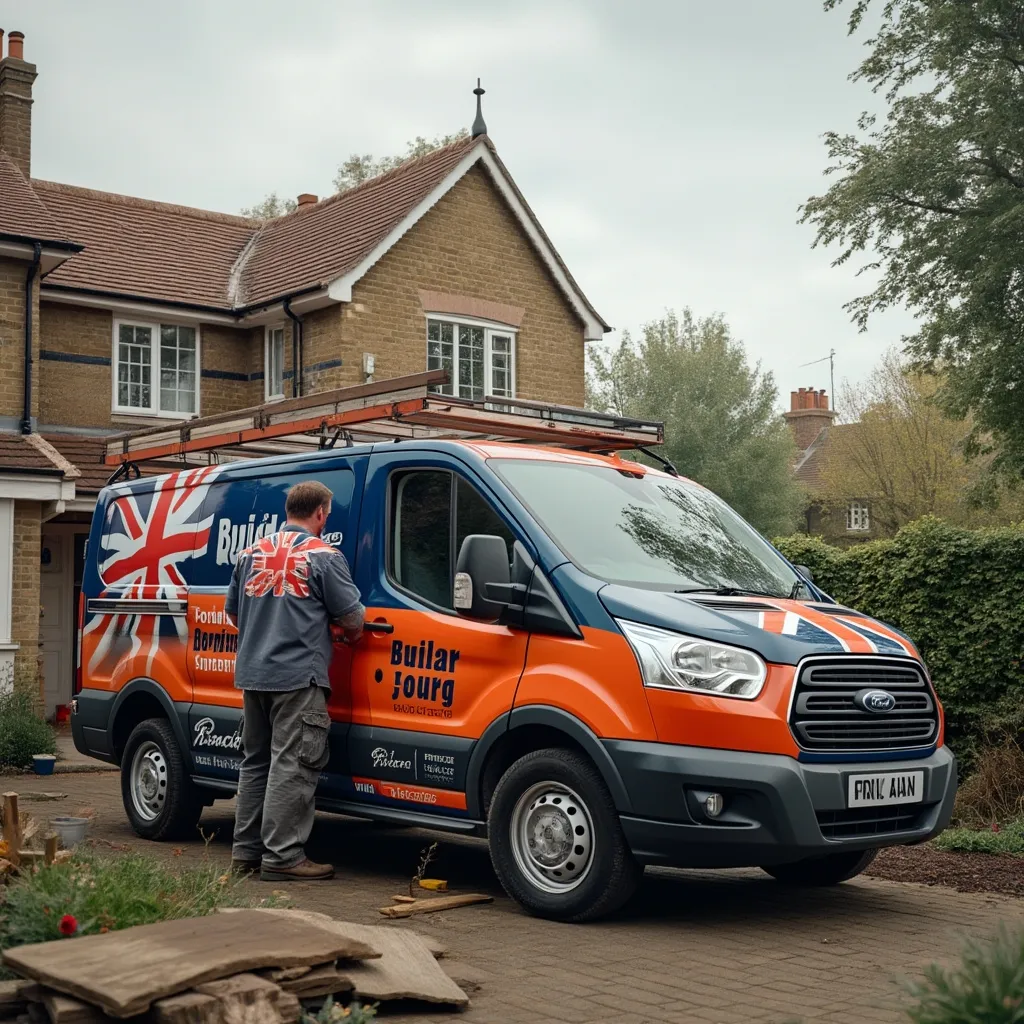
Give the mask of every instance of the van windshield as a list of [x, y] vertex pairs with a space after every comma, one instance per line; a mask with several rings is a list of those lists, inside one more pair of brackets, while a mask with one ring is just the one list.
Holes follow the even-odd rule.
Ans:
[[651, 474], [637, 475], [608, 467], [556, 462], [494, 459], [491, 464], [575, 565], [591, 574], [612, 582], [676, 591], [741, 591], [789, 598], [800, 579], [768, 543], [717, 496], [692, 482]]

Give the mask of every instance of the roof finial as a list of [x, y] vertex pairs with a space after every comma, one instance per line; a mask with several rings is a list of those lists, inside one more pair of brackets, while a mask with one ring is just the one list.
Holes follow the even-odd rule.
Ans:
[[472, 137], [475, 138], [487, 134], [487, 128], [483, 118], [481, 106], [481, 98], [486, 91], [480, 86], [480, 80], [478, 77], [477, 86], [473, 91], [477, 98], [476, 113], [471, 132]]

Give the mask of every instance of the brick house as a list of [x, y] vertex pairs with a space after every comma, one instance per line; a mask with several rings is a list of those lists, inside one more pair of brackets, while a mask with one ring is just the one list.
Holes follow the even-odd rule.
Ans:
[[798, 452], [793, 475], [806, 487], [809, 499], [805, 514], [805, 529], [807, 533], [821, 536], [833, 543], [844, 544], [872, 539], [877, 535], [872, 523], [870, 499], [855, 495], [845, 497], [839, 507], [824, 500], [822, 472], [831, 451], [847, 450], [849, 444], [856, 444], [858, 424], [835, 424], [836, 412], [830, 408], [828, 394], [823, 390], [801, 388], [791, 393], [791, 409], [783, 414], [791, 429]]
[[451, 391], [472, 399], [494, 394], [581, 406], [584, 399], [584, 345], [609, 329], [581, 291], [501, 161], [479, 115], [473, 136], [325, 200], [303, 194], [294, 213], [264, 222], [31, 178], [31, 106], [36, 67], [23, 59], [24, 36], [14, 31], [0, 65], [0, 687], [44, 688], [49, 712], [70, 699], [75, 652], [74, 618], [85, 536], [96, 496], [109, 474], [99, 463], [102, 437], [139, 426], [238, 409], [278, 398], [442, 367], [452, 370]]

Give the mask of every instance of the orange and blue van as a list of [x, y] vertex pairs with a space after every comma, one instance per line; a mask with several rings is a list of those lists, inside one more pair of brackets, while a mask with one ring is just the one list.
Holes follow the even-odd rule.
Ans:
[[594, 919], [626, 902], [647, 864], [708, 868], [758, 866], [786, 884], [835, 884], [862, 872], [880, 847], [925, 841], [947, 826], [956, 787], [955, 759], [944, 743], [942, 709], [924, 663], [911, 640], [888, 625], [836, 603], [709, 490], [665, 470], [612, 456], [518, 442], [429, 439], [365, 444], [190, 469], [110, 484], [99, 497], [89, 537], [80, 613], [81, 667], [71, 724], [79, 751], [121, 766], [124, 810], [138, 834], [156, 841], [193, 832], [204, 807], [234, 793], [241, 755], [240, 694], [232, 683], [237, 634], [223, 614], [225, 592], [237, 553], [283, 525], [285, 494], [297, 482], [315, 477], [335, 495], [323, 540], [344, 552], [367, 607], [368, 632], [354, 649], [338, 642], [331, 670], [330, 758], [321, 775], [317, 805], [324, 810], [487, 838], [496, 873], [509, 893], [533, 914], [564, 920]]

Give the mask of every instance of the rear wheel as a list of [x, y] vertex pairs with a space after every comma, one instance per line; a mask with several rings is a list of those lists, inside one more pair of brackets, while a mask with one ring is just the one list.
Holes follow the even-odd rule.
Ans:
[[863, 872], [875, 858], [877, 850], [838, 852], [818, 858], [807, 859], [789, 864], [764, 866], [762, 869], [783, 884], [810, 887], [830, 886], [849, 880]]
[[571, 750], [552, 748], [530, 753], [516, 761], [503, 775], [494, 792], [488, 814], [489, 842], [493, 866], [505, 890], [533, 915], [556, 920], [582, 922], [605, 916], [622, 906], [634, 894], [641, 872], [627, 845], [613, 801], [598, 771], [587, 758]]
[[194, 833], [203, 809], [203, 800], [190, 778], [173, 730], [166, 719], [155, 718], [143, 721], [134, 728], [125, 747], [121, 762], [121, 780], [123, 804], [130, 822], [137, 834], [146, 839], [159, 840], [190, 836]]

